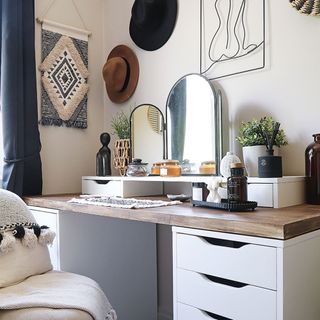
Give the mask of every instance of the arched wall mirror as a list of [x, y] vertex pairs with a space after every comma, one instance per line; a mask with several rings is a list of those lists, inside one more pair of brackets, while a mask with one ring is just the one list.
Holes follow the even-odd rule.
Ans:
[[165, 144], [164, 121], [164, 117], [161, 111], [155, 106], [151, 104], [142, 104], [133, 109], [130, 116], [130, 138], [131, 152], [130, 159], [139, 158], [143, 160], [143, 162], [148, 162], [149, 166], [165, 157]]
[[130, 119], [131, 158], [141, 158], [144, 162], [148, 162], [150, 167], [153, 163], [163, 159], [170, 159], [179, 160], [183, 165], [184, 170], [182, 174], [199, 174], [199, 167], [201, 162], [214, 160], [216, 164], [218, 174], [222, 150], [221, 125], [221, 93], [213, 87], [210, 81], [201, 75], [197, 74], [190, 74], [183, 77], [177, 81], [171, 90], [168, 96], [166, 106], [166, 122], [164, 122], [164, 117], [160, 109], [151, 104], [142, 104], [138, 106], [131, 112]]
[[220, 163], [222, 149], [221, 132], [221, 93], [215, 89], [209, 80], [198, 74], [190, 74], [183, 77], [177, 81], [171, 90], [168, 97], [166, 107], [166, 128], [167, 126], [166, 138], [167, 144], [166, 157], [170, 159], [176, 159], [190, 167], [184, 173], [198, 174], [201, 162], [213, 160], [216, 163], [217, 173]]

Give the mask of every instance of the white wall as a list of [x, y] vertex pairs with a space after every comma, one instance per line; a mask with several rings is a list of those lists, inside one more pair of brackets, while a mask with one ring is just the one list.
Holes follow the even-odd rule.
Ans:
[[306, 147], [313, 139], [311, 135], [320, 131], [319, 122], [319, 84], [320, 66], [319, 62], [320, 48], [320, 22], [319, 17], [302, 15], [292, 8], [288, 1], [267, 0], [269, 10], [268, 29], [269, 36], [267, 51], [268, 66], [264, 71], [239, 76], [218, 81], [223, 90], [227, 101], [226, 106], [229, 119], [224, 125], [230, 127], [230, 145], [240, 152], [238, 143], [234, 141], [241, 120], [249, 120], [253, 117], [258, 118], [266, 114], [270, 114], [280, 122], [286, 133], [290, 144], [282, 149], [284, 174], [291, 175], [304, 175], [304, 151]]
[[[76, 9], [73, 4], [72, 0], [36, 0], [36, 17], [40, 17], [60, 23], [84, 29], [84, 25], [93, 33], [89, 40], [88, 50], [89, 60], [89, 77], [88, 82], [90, 86], [88, 96], [88, 129], [78, 129], [61, 127], [45, 126], [40, 125], [40, 130], [42, 145], [42, 150], [41, 154], [42, 160], [44, 185], [43, 190], [44, 194], [64, 193], [81, 192], [81, 175], [95, 175], [95, 157], [97, 152], [101, 145], [99, 138], [104, 126], [103, 119], [103, 83], [101, 74], [102, 64], [102, 25], [103, 13], [101, 0], [76, 0], [75, 2], [83, 20], [84, 24], [79, 16]], [[41, 64], [41, 29], [39, 24], [36, 25], [36, 37], [37, 65]], [[40, 75], [38, 72], [38, 86], [39, 98], [38, 105], [40, 118]]]

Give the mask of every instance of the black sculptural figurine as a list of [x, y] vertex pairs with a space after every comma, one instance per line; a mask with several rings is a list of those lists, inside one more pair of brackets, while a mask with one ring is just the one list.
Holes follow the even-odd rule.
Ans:
[[96, 156], [96, 175], [99, 176], [106, 176], [111, 175], [111, 152], [108, 146], [108, 145], [110, 141], [110, 136], [109, 134], [105, 132], [100, 135], [100, 140], [102, 144], [102, 146], [99, 150]]

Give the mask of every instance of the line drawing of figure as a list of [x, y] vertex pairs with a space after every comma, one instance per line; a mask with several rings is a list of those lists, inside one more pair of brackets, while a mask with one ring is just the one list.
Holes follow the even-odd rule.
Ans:
[[[247, 5], [247, 0], [214, 0], [214, 14], [218, 19], [218, 25], [210, 41], [210, 44], [208, 50], [208, 57], [210, 61], [209, 65], [201, 74], [209, 72], [218, 63], [241, 58], [246, 56], [256, 51], [263, 46], [265, 41], [264, 38], [258, 43], [251, 43], [247, 44], [247, 27], [245, 22]], [[203, 15], [203, 9], [201, 13]], [[203, 3], [202, 8], [204, 8]]]

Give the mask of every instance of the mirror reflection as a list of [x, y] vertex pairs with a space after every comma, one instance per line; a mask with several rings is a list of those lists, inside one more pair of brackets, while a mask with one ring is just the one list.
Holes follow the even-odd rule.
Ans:
[[216, 168], [219, 168], [221, 143], [220, 144], [221, 136], [221, 114], [220, 110], [221, 108], [220, 99], [210, 81], [198, 74], [189, 74], [178, 80], [171, 90], [167, 99], [166, 112], [167, 134], [166, 133], [167, 145], [167, 158], [178, 160], [184, 165], [184, 173], [198, 174], [201, 163], [215, 160]]
[[156, 162], [164, 158], [164, 118], [160, 110], [155, 106], [151, 104], [143, 104], [138, 106], [131, 112], [130, 119], [131, 160], [134, 158], [138, 158], [148, 163], [149, 169], [155, 161]]

